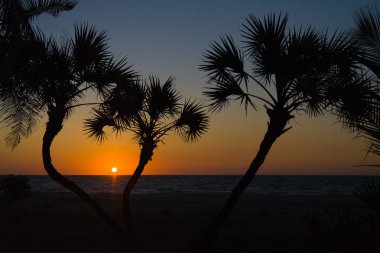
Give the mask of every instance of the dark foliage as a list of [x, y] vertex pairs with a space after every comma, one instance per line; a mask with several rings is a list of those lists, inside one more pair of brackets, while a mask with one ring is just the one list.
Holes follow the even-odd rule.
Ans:
[[64, 0], [0, 0], [0, 34], [13, 39], [23, 37], [33, 37], [34, 33], [33, 29], [30, 23], [37, 17], [42, 14], [49, 14], [56, 17], [62, 12], [72, 10], [76, 5], [78, 1]]
[[124, 131], [129, 131], [133, 133], [135, 139], [141, 147], [147, 142], [155, 148], [170, 131], [176, 131], [186, 142], [194, 141], [207, 131], [208, 125], [208, 118], [201, 105], [194, 101], [187, 101], [180, 103], [181, 97], [174, 87], [174, 78], [170, 77], [162, 84], [157, 77], [151, 76], [144, 82], [137, 78], [133, 82], [123, 83], [118, 83], [105, 100], [94, 112], [94, 117], [85, 121], [85, 130], [89, 136], [94, 138], [99, 141], [103, 141], [106, 134], [103, 129], [107, 126], [111, 127], [117, 134]]
[[[358, 137], [361, 137], [367, 140], [369, 144], [368, 152], [367, 154], [371, 153], [375, 155], [380, 155], [380, 92], [379, 80], [380, 76], [380, 13], [378, 4], [374, 3], [360, 8], [355, 12], [355, 17], [356, 25], [350, 34], [356, 42], [359, 48], [359, 53], [355, 56], [361, 64], [367, 68], [367, 75], [373, 73], [374, 76], [369, 79], [370, 85], [363, 89], [356, 89], [351, 96], [346, 96], [345, 102], [338, 106], [338, 113], [340, 121], [344, 123], [345, 126], [358, 133]], [[361, 95], [366, 92], [366, 96]], [[362, 99], [358, 99], [360, 96]]]
[[350, 208], [342, 205], [336, 206], [334, 210], [326, 210], [324, 215], [318, 214], [313, 214], [305, 217], [305, 221], [309, 228], [315, 243], [323, 248], [331, 250], [331, 252], [365, 252], [376, 253], [380, 251], [380, 243], [378, 239], [380, 235], [380, 182], [375, 180], [362, 183], [356, 186], [353, 192], [353, 196], [357, 197], [364, 205], [362, 209], [354, 211]]
[[20, 199], [27, 197], [31, 194], [31, 185], [30, 185], [28, 177], [24, 175], [8, 175], [1, 179], [0, 184], [0, 190], [1, 190], [7, 195], [11, 197], [11, 198]]

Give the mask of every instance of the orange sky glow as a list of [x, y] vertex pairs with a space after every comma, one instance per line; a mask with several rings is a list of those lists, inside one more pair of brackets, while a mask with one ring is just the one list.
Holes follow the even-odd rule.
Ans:
[[[244, 173], [258, 148], [260, 142], [265, 130], [266, 119], [263, 112], [250, 112], [246, 115], [240, 111], [238, 106], [233, 106], [230, 110], [217, 114], [211, 114], [211, 125], [207, 134], [196, 143], [185, 143], [174, 133], [165, 139], [165, 143], [161, 143], [155, 152], [152, 160], [146, 167], [144, 175], [181, 175], [240, 174]], [[370, 164], [379, 162], [379, 158], [371, 155], [364, 161], [367, 145], [362, 139], [354, 139], [354, 135], [342, 129], [340, 125], [335, 123], [333, 119], [326, 116], [318, 119], [312, 119], [305, 117], [296, 118], [292, 123], [293, 128], [288, 132], [279, 138], [272, 148], [258, 174], [275, 175], [281, 174], [314, 175], [359, 174], [366, 175], [371, 174], [380, 175], [378, 168], [354, 166], [365, 163]], [[111, 167], [118, 167], [118, 175], [132, 174], [138, 163], [139, 149], [137, 143], [133, 142], [127, 133], [117, 137], [110, 133], [107, 139], [102, 143], [98, 143], [84, 136], [82, 125], [77, 123], [84, 114], [77, 113], [66, 124], [52, 145], [52, 158], [56, 168], [64, 174], [92, 174], [97, 175], [112, 174]], [[41, 148], [44, 123], [41, 127], [29, 138], [25, 140], [14, 150], [2, 148], [0, 155], [1, 163], [0, 174], [45, 174], [42, 163]]]

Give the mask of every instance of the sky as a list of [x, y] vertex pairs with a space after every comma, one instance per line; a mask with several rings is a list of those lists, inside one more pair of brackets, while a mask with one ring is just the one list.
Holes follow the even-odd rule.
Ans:
[[[104, 30], [108, 33], [110, 50], [118, 57], [126, 57], [135, 70], [145, 77], [152, 74], [165, 81], [170, 75], [176, 77], [175, 86], [184, 97], [196, 99], [206, 104], [208, 100], [202, 93], [205, 89], [207, 80], [205, 73], [198, 70], [203, 59], [202, 55], [212, 42], [227, 34], [231, 35], [238, 43], [241, 39], [240, 29], [246, 18], [251, 14], [260, 18], [271, 13], [287, 13], [289, 17], [289, 28], [313, 26], [322, 31], [326, 29], [330, 31], [351, 29], [354, 25], [353, 11], [371, 1], [348, 0], [261, 0], [207, 0], [178, 1], [170, 0], [114, 0], [110, 1], [94, 0], [80, 0], [76, 8], [69, 12], [62, 13], [57, 19], [47, 15], [38, 17], [33, 23], [45, 33], [59, 39], [64, 34], [72, 35], [73, 25], [87, 23], [96, 27], [98, 31]], [[210, 126], [207, 133], [196, 143], [185, 143], [175, 134], [169, 135], [156, 149], [152, 160], [146, 167], [144, 174], [191, 174], [208, 175], [243, 174], [254, 157], [266, 130], [267, 119], [264, 108], [259, 104], [256, 111], [250, 109], [247, 113], [237, 103], [218, 113], [210, 113]], [[290, 122], [292, 129], [279, 138], [270, 151], [259, 173], [269, 175], [285, 174], [312, 175], [369, 174], [380, 175], [380, 169], [371, 167], [359, 167], [355, 165], [380, 163], [379, 157], [369, 155], [364, 161], [368, 143], [346, 130], [330, 114], [317, 118], [312, 118], [297, 112], [295, 119]], [[111, 132], [103, 144], [98, 143], [88, 138], [83, 131], [83, 119], [88, 118], [92, 108], [78, 108], [65, 123], [63, 129], [56, 138], [51, 148], [53, 163], [62, 174], [110, 174], [112, 166], [119, 168], [118, 174], [131, 174], [137, 165], [139, 156], [139, 147], [127, 133], [116, 137]], [[42, 138], [47, 118], [41, 118], [38, 127], [29, 138], [23, 140], [14, 151], [6, 147], [4, 142], [0, 143], [0, 174], [45, 174], [42, 162]], [[4, 139], [8, 129], [2, 127], [0, 131], [0, 138]], [[85, 101], [92, 101], [95, 97], [90, 93]]]

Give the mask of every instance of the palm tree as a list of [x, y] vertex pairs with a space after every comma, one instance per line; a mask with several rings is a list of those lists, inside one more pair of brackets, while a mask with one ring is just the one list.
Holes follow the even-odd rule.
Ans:
[[[369, 141], [369, 148], [367, 154], [372, 153], [376, 155], [380, 155], [380, 97], [379, 93], [380, 63], [380, 12], [377, 4], [367, 5], [357, 10], [355, 14], [356, 27], [352, 30], [351, 35], [361, 49], [356, 56], [359, 62], [369, 69], [376, 77], [371, 77], [371, 95], [367, 100], [367, 110], [355, 117], [351, 117], [341, 112], [341, 107], [338, 111], [342, 123], [349, 128], [358, 133], [358, 137], [363, 137]], [[355, 109], [350, 107], [345, 105], [352, 110]], [[353, 102], [351, 105], [356, 106]], [[380, 166], [378, 165], [369, 165], [372, 166]]]
[[[354, 96], [367, 93], [364, 88], [369, 81], [358, 72], [359, 66], [353, 57], [358, 50], [350, 40], [342, 33], [335, 32], [331, 37], [312, 28], [287, 30], [288, 17], [281, 15], [267, 15], [262, 21], [252, 15], [247, 18], [242, 30], [244, 48], [244, 52], [237, 47], [231, 36], [222, 37], [220, 42], [213, 42], [204, 55], [204, 63], [200, 66], [200, 70], [205, 71], [209, 78], [210, 87], [204, 93], [211, 101], [210, 107], [212, 111], [218, 111], [226, 107], [232, 99], [238, 100], [245, 105], [245, 110], [251, 108], [255, 109], [257, 100], [263, 104], [269, 119], [267, 126], [267, 130], [257, 153], [243, 177], [233, 189], [227, 201], [216, 217], [211, 223], [200, 240], [204, 242], [217, 237], [217, 232], [233, 209], [240, 196], [253, 179], [268, 154], [271, 147], [279, 137], [291, 129], [290, 122], [294, 117], [294, 112], [304, 112], [312, 116], [317, 116], [327, 111], [334, 111], [338, 105], [349, 101]], [[252, 74], [246, 72], [245, 54], [249, 55], [248, 60], [252, 65]], [[252, 93], [251, 86], [262, 90]], [[358, 104], [357, 111], [362, 110], [361, 104]], [[357, 95], [352, 91], [358, 91]]]
[[0, 3], [0, 34], [13, 40], [16, 38], [27, 37], [33, 36], [34, 32], [30, 22], [38, 16], [45, 13], [49, 14], [56, 17], [63, 11], [67, 11], [73, 9], [76, 5], [78, 1], [66, 0], [45, 0], [41, 1], [33, 0], [1, 0]]
[[[378, 97], [374, 100], [373, 100], [368, 113], [368, 116], [362, 118], [361, 122], [356, 125], [351, 125], [351, 127], [355, 127], [359, 134], [358, 136], [366, 138], [370, 142], [369, 147], [367, 154], [371, 153], [380, 156], [380, 98]], [[379, 167], [380, 165], [370, 165]]]
[[352, 37], [356, 40], [361, 49], [360, 54], [357, 56], [360, 62], [368, 68], [380, 79], [380, 13], [377, 3], [372, 5], [367, 5], [358, 9], [355, 13], [355, 20], [356, 26], [351, 33]]
[[135, 83], [119, 83], [114, 89], [105, 101], [94, 113], [94, 117], [86, 121], [86, 129], [89, 136], [103, 142], [105, 136], [104, 127], [109, 126], [116, 132], [128, 131], [132, 132], [140, 147], [140, 157], [139, 162], [133, 174], [124, 188], [123, 193], [123, 211], [127, 232], [131, 237], [135, 239], [135, 231], [132, 220], [132, 216], [130, 208], [130, 194], [132, 190], [143, 171], [147, 163], [152, 159], [154, 151], [158, 145], [169, 132], [176, 131], [185, 141], [190, 142], [194, 141], [200, 137], [207, 129], [208, 125], [208, 118], [199, 103], [187, 101], [183, 104], [179, 104], [180, 96], [173, 86], [173, 77], [168, 78], [163, 85], [157, 77], [150, 76], [146, 82], [142, 85], [140, 79], [135, 80]]
[[[38, 118], [46, 112], [48, 120], [43, 138], [42, 152], [44, 167], [49, 176], [60, 184], [76, 194], [92, 207], [113, 230], [120, 234], [124, 231], [105, 211], [102, 207], [76, 184], [58, 172], [52, 162], [50, 151], [53, 140], [63, 127], [63, 123], [78, 106], [91, 105], [92, 103], [81, 104], [81, 99], [90, 91], [94, 91], [101, 97], [107, 94], [115, 83], [122, 81], [127, 82], [136, 75], [127, 64], [125, 58], [118, 60], [113, 58], [106, 43], [107, 37], [105, 32], [97, 32], [93, 27], [83, 26], [76, 26], [74, 38], [66, 37], [61, 45], [51, 39], [46, 39], [41, 35], [34, 40], [35, 50], [28, 60], [27, 68], [22, 72], [11, 73], [7, 76], [3, 76], [1, 81], [10, 83], [15, 85], [12, 91], [18, 99], [14, 101], [13, 96], [1, 96], [0, 107], [4, 122], [12, 129], [6, 139], [9, 145], [13, 147], [19, 143], [21, 136], [28, 136], [37, 122]], [[15, 101], [18, 106], [14, 107]]]
[[[39, 55], [44, 46], [40, 42], [36, 40], [36, 36], [41, 38], [40, 32], [35, 32], [30, 22], [43, 13], [50, 14], [56, 17], [62, 12], [73, 9], [76, 5], [78, 1], [62, 0], [47, 0], [43, 1], [29, 0], [0, 0], [0, 96], [7, 101], [2, 103], [8, 105], [1, 109], [2, 111], [0, 118], [5, 117], [19, 118], [17, 126], [11, 125], [13, 133], [11, 138], [7, 138], [7, 142], [10, 146], [15, 147], [19, 143], [21, 136], [27, 137], [36, 123], [35, 117], [36, 113], [34, 101], [36, 100], [25, 93], [29, 93], [31, 87], [27, 87], [23, 82], [30, 81], [23, 78], [26, 74], [25, 71], [30, 67], [31, 59]], [[13, 115], [8, 115], [7, 111], [4, 111], [6, 107], [17, 108], [17, 110], [12, 110]], [[29, 79], [33, 78], [33, 76], [29, 76]], [[23, 91], [25, 94], [21, 95]]]

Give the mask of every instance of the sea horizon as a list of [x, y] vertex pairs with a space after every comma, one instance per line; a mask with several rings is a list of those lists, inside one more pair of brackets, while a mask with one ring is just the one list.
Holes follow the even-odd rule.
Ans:
[[[258, 174], [254, 177], [263, 176], [317, 176], [325, 176], [338, 177], [342, 176], [343, 177], [347, 176], [370, 177], [380, 177], [380, 174]], [[143, 174], [140, 176], [242, 176], [245, 174]], [[106, 174], [64, 174], [60, 173], [64, 176], [130, 176], [133, 174], [110, 174], [112, 173]], [[50, 176], [47, 174], [34, 174], [12, 173], [7, 173], [5, 174], [0, 174], [0, 176], [16, 175], [33, 176]]]
[[[370, 180], [380, 180], [380, 176], [332, 175], [325, 176], [317, 175], [257, 175], [245, 191], [246, 193], [267, 194], [306, 195], [351, 194], [357, 185]], [[160, 193], [230, 193], [241, 177], [241, 175], [142, 175], [134, 188], [133, 193], [143, 194]], [[65, 175], [71, 180], [90, 193], [121, 193], [126, 183], [127, 183], [131, 175]], [[33, 192], [70, 192], [46, 175], [33, 175], [28, 176], [31, 186]]]

